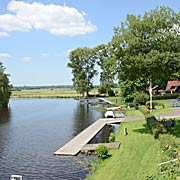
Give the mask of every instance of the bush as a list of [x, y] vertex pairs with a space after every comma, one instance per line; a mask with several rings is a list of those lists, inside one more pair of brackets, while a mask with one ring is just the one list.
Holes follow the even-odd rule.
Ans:
[[105, 94], [106, 93], [106, 89], [105, 86], [101, 85], [98, 87], [98, 92], [101, 94]]
[[115, 134], [114, 133], [110, 133], [109, 140], [109, 142], [115, 142]]
[[145, 105], [146, 101], [150, 98], [149, 97], [147, 94], [143, 93], [140, 93], [136, 95], [133, 101], [135, 103], [133, 104]]
[[113, 90], [111, 89], [108, 90], [108, 95], [111, 96], [115, 96], [115, 94]]
[[154, 106], [161, 106], [164, 110], [165, 106], [163, 103], [156, 102], [153, 102]]
[[159, 134], [162, 134], [167, 132], [166, 129], [163, 124], [162, 124], [151, 114], [147, 114], [146, 116], [145, 114], [145, 118], [147, 122], [147, 124], [153, 135], [156, 140], [159, 136]]
[[145, 115], [150, 113], [149, 109], [146, 108], [146, 106], [139, 106], [139, 110]]
[[161, 143], [161, 149], [165, 152], [165, 156], [167, 157], [164, 157], [168, 160], [173, 158], [177, 158], [178, 156], [179, 149], [180, 145], [180, 139], [168, 134], [162, 134], [164, 135], [160, 135], [159, 138], [159, 139]]
[[99, 159], [103, 160], [109, 157], [108, 147], [107, 149], [107, 147], [103, 145], [99, 145], [96, 149], [95, 151], [96, 155]]
[[[147, 109], [150, 109], [150, 101], [147, 101], [145, 104]], [[155, 105], [153, 101], [152, 103], [152, 108], [153, 110]]]
[[170, 94], [158, 95], [153, 95], [153, 99], [155, 100], [159, 100], [170, 99], [175, 99], [179, 97], [177, 96], [180, 96], [178, 93], [172, 93], [174, 94]]

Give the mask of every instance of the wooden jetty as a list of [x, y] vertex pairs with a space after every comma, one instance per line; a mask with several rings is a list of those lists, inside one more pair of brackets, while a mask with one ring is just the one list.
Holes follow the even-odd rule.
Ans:
[[107, 119], [108, 118], [104, 118], [97, 120], [97, 121], [84, 130], [79, 134], [76, 136], [66, 144], [54, 153], [54, 155], [62, 155], [73, 156], [77, 155], [88, 142], [101, 130], [104, 126], [108, 124], [121, 123], [123, 119], [115, 119], [111, 118]]
[[115, 104], [113, 102], [109, 101], [104, 98], [99, 98], [99, 100], [104, 102], [108, 104], [112, 104], [110, 105]]

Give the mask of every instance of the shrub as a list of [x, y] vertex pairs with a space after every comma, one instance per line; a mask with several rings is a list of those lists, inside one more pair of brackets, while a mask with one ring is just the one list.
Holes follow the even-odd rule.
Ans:
[[108, 90], [108, 95], [111, 96], [115, 96], [115, 94], [113, 90], [111, 89]]
[[115, 134], [114, 133], [110, 133], [109, 140], [109, 142], [115, 142]]
[[101, 85], [98, 87], [98, 92], [101, 94], [105, 94], [106, 93], [106, 89], [105, 86]]
[[[147, 101], [145, 104], [147, 109], [150, 109], [150, 101]], [[152, 103], [152, 108], [153, 110], [155, 105], [153, 101]]]
[[103, 145], [99, 145], [96, 149], [95, 151], [96, 155], [99, 159], [103, 160], [109, 157], [108, 147], [107, 149], [107, 147]]
[[147, 114], [146, 116], [145, 114], [145, 118], [147, 122], [147, 124], [153, 135], [155, 139], [159, 137], [159, 134], [162, 134], [167, 132], [166, 129], [163, 124], [158, 121], [152, 114]]
[[179, 149], [180, 145], [180, 139], [168, 134], [162, 134], [164, 135], [160, 135], [159, 138], [159, 139], [161, 143], [161, 148], [165, 153], [166, 158], [165, 156], [166, 159], [172, 158], [170, 159], [175, 158], [179, 157], [178, 156]]
[[174, 93], [172, 94], [157, 95], [153, 95], [153, 99], [155, 100], [159, 100], [170, 99], [174, 99], [178, 98], [179, 94], [177, 93]]
[[134, 104], [144, 105], [149, 98], [150, 97], [146, 94], [144, 93], [140, 93], [136, 95], [133, 102], [134, 102]]
[[150, 113], [149, 109], [146, 108], [146, 106], [139, 106], [139, 110], [145, 115]]

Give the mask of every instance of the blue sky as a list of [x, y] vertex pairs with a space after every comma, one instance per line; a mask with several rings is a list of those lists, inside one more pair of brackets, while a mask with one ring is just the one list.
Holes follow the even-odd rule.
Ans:
[[[33, 85], [67, 85], [72, 84], [72, 80], [71, 69], [67, 68], [68, 59], [68, 55], [70, 51], [79, 47], [94, 47], [100, 44], [109, 42], [113, 35], [113, 28], [120, 25], [121, 22], [125, 21], [127, 14], [139, 14], [143, 15], [145, 11], [149, 11], [157, 6], [164, 5], [169, 7], [178, 12], [180, 8], [180, 4], [179, 0], [128, 0], [124, 1], [120, 0], [65, 0], [21, 0], [0, 0], [0, 60], [6, 68], [6, 72], [11, 75], [10, 80], [14, 86]], [[93, 82], [98, 85], [98, 77], [96, 77]]]

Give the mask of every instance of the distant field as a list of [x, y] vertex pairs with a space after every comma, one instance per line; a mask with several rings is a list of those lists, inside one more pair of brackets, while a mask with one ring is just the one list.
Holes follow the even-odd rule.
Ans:
[[77, 93], [74, 89], [66, 88], [60, 88], [56, 89], [50, 88], [52, 89], [38, 89], [28, 90], [14, 91], [12, 92], [12, 96], [10, 97], [17, 98], [60, 98], [77, 97], [81, 97], [81, 95]]
[[[11, 97], [16, 98], [75, 98], [82, 97], [82, 95], [78, 93], [73, 89], [69, 88], [54, 88], [56, 89], [51, 88], [49, 89], [40, 89], [24, 90], [16, 91], [12, 91], [12, 93]], [[91, 91], [90, 94], [96, 94], [97, 92], [97, 90], [95, 89]]]

